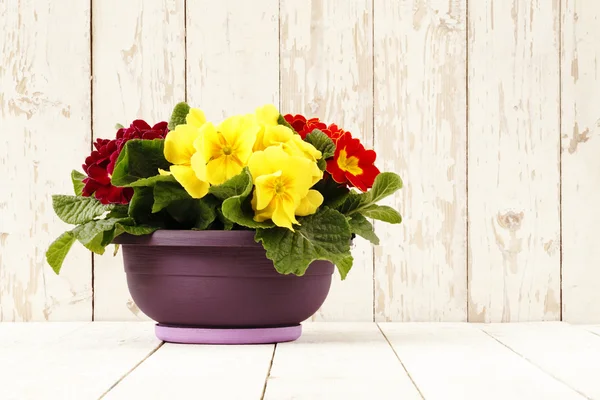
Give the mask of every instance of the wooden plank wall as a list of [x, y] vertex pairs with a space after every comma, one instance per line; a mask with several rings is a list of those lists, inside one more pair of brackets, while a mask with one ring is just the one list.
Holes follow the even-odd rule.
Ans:
[[0, 321], [146, 319], [128, 295], [121, 259], [110, 254], [94, 258], [76, 245], [59, 278], [44, 263], [44, 249], [66, 227], [52, 214], [50, 193], [70, 192], [69, 170], [80, 167], [95, 138], [114, 136], [114, 125], [142, 118], [151, 123], [167, 118], [174, 103], [184, 99], [205, 110], [209, 118], [217, 119], [267, 103], [277, 104], [283, 112], [304, 113], [340, 124], [377, 150], [379, 167], [400, 173], [406, 187], [386, 203], [401, 209], [406, 221], [400, 226], [375, 225], [383, 244], [374, 248], [360, 240], [354, 250], [356, 265], [345, 283], [336, 278], [326, 303], [312, 319], [356, 321], [496, 321], [565, 320], [573, 322], [600, 322], [600, 251], [593, 240], [600, 221], [600, 171], [596, 150], [600, 150], [600, 66], [600, 4], [592, 0], [504, 1], [440, 0], [310, 0], [210, 1], [206, 0], [62, 1], [25, 0], [0, 2], [0, 44], [3, 56], [0, 66]]

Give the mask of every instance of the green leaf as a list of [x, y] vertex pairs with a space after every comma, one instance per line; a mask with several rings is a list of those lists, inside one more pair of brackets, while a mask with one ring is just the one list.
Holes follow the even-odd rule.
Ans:
[[252, 179], [247, 167], [240, 174], [231, 179], [236, 179], [236, 186], [235, 184], [236, 191], [236, 195], [230, 197], [223, 201], [222, 208], [223, 215], [230, 221], [249, 228], [268, 228], [276, 226], [271, 221], [257, 222], [253, 220], [254, 213], [251, 207], [249, 197], [252, 191], [253, 186]]
[[63, 263], [66, 256], [76, 239], [72, 232], [69, 231], [64, 233], [55, 240], [49, 247], [46, 253], [46, 259], [48, 263], [52, 268], [54, 272], [58, 275]]
[[114, 246], [113, 257], [116, 256], [119, 250], [120, 246], [119, 244], [115, 244]]
[[335, 143], [324, 133], [320, 129], [315, 129], [307, 135], [305, 141], [311, 144], [318, 150], [322, 153], [322, 160], [329, 158], [334, 156], [336, 148]]
[[234, 223], [226, 218], [223, 214], [221, 208], [219, 207], [220, 208], [216, 208], [217, 216], [219, 220], [222, 224], [223, 226], [223, 230], [232, 230], [234, 225]]
[[103, 255], [105, 251], [105, 247], [102, 243], [106, 232], [100, 232], [89, 242], [84, 245], [86, 248], [96, 254]]
[[71, 175], [72, 182], [75, 195], [78, 196], [82, 196], [82, 192], [85, 185], [82, 181], [84, 181], [82, 180], [88, 177], [76, 170], [72, 170]]
[[186, 191], [179, 183], [171, 183], [159, 182], [154, 186], [153, 190], [154, 202], [152, 208], [152, 213], [156, 213], [167, 207], [172, 203], [176, 201], [181, 200], [192, 199], [190, 195]]
[[119, 223], [118, 226], [119, 227], [125, 232], [132, 235], [139, 236], [147, 235], [152, 233], [161, 228], [157, 227], [144, 225], [134, 225], [136, 226], [128, 225], [123, 225]]
[[114, 206], [112, 205], [104, 205], [94, 198], [90, 197], [71, 196], [63, 195], [53, 195], [52, 200], [53, 208], [57, 216], [63, 221], [70, 224], [81, 224], [90, 221], [106, 212], [111, 210]]
[[317, 190], [323, 195], [324, 199], [323, 205], [335, 208], [342, 204], [350, 192], [348, 188], [344, 185], [339, 184], [335, 182], [329, 173], [325, 173], [323, 178], [313, 186], [313, 189]]
[[170, 216], [179, 224], [182, 229], [206, 230], [216, 218], [215, 206], [210, 200], [205, 198], [201, 199], [196, 199], [190, 198], [188, 199], [175, 201], [168, 205], [166, 209]]
[[134, 194], [129, 205], [129, 216], [133, 218], [137, 223], [155, 225], [150, 222], [156, 219], [154, 215], [152, 215], [152, 208], [154, 203], [153, 188], [149, 187], [136, 187], [134, 190]]
[[362, 214], [355, 214], [348, 218], [348, 221], [351, 233], [358, 235], [368, 240], [375, 245], [378, 245], [380, 241], [376, 234], [375, 234], [373, 226], [370, 221], [365, 218]]
[[123, 148], [117, 160], [111, 179], [112, 184], [119, 187], [127, 187], [132, 186], [132, 183], [144, 178], [155, 177], [158, 173], [158, 169], [168, 169], [170, 164], [164, 157], [164, 139], [159, 139], [149, 140], [135, 139], [127, 142]]
[[248, 171], [243, 171], [237, 175], [220, 185], [211, 186], [209, 189], [209, 193], [213, 195], [220, 200], [225, 200], [232, 197], [242, 195], [247, 189], [250, 184], [250, 191], [252, 187], [252, 179]]
[[180, 102], [174, 107], [168, 126], [169, 130], [174, 130], [177, 125], [184, 124], [186, 123], [186, 118], [190, 110], [190, 106], [184, 102]]
[[128, 215], [129, 205], [115, 204], [113, 208], [106, 216], [106, 218], [124, 218], [128, 217]]
[[258, 229], [255, 236], [256, 242], [262, 242], [268, 258], [273, 261], [277, 271], [283, 274], [293, 274], [302, 276], [313, 261], [318, 260], [328, 260], [337, 265], [340, 274], [344, 279], [351, 266], [350, 248], [351, 234], [349, 225], [346, 218], [340, 213], [327, 207], [313, 215], [299, 218], [300, 226], [295, 227], [295, 233], [285, 228]]
[[[392, 208], [388, 206], [381, 206], [373, 204], [367, 207], [366, 207], [361, 210], [361, 214], [366, 217], [375, 219], [383, 221], [389, 223], [394, 224], [398, 224], [402, 222], [402, 218], [399, 212]], [[354, 216], [358, 214], [354, 214]]]
[[344, 280], [351, 269], [353, 265], [353, 259], [352, 255], [348, 254], [348, 255], [336, 263], [336, 267], [338, 268], [338, 272], [339, 272], [342, 280]]
[[355, 193], [351, 193], [340, 206], [336, 207], [340, 212], [346, 215], [351, 215], [355, 213], [361, 212], [386, 197], [392, 194], [402, 188], [402, 180], [397, 174], [389, 172], [385, 172], [378, 175], [375, 180], [372, 188], [368, 192], [359, 194]]
[[295, 133], [297, 133], [293, 127], [285, 120], [284, 116], [280, 114], [277, 121], [279, 125], [281, 125], [285, 126], [289, 128]]
[[159, 183], [175, 183], [177, 182], [173, 175], [156, 175], [151, 177], [147, 178], [140, 179], [134, 182], [133, 182], [128, 186], [132, 187], [153, 187]]
[[[107, 218], [109, 219], [93, 220], [88, 222], [82, 225], [77, 226], [72, 232], [79, 242], [86, 246], [97, 239], [96, 236], [110, 230], [114, 229], [115, 225], [119, 222], [124, 220], [121, 218]], [[103, 238], [99, 243], [106, 242]], [[93, 246], [94, 242], [90, 245]]]
[[116, 123], [114, 128], [118, 130], [121, 129], [125, 128], [124, 127], [122, 124], [118, 123]]

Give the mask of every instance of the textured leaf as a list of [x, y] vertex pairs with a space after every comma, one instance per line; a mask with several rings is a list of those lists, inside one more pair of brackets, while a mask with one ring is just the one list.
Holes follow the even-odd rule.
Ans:
[[279, 125], [281, 125], [285, 126], [289, 128], [294, 132], [297, 133], [291, 125], [285, 120], [284, 116], [280, 114], [277, 121]]
[[222, 224], [223, 226], [223, 230], [232, 230], [234, 225], [234, 223], [226, 218], [223, 214], [221, 208], [216, 208], [217, 215], [218, 219]]
[[[361, 214], [366, 217], [376, 219], [385, 222], [393, 224], [398, 224], [402, 222], [402, 218], [399, 212], [392, 208], [388, 206], [381, 206], [373, 204], [367, 207], [366, 207], [361, 210]], [[358, 214], [354, 214], [354, 216]]]
[[81, 224], [90, 221], [115, 207], [112, 205], [104, 205], [94, 198], [90, 197], [71, 196], [63, 195], [53, 195], [52, 198], [53, 208], [57, 216], [63, 221], [70, 224]]
[[46, 259], [48, 263], [56, 274], [59, 274], [61, 268], [65, 258], [67, 254], [71, 248], [76, 239], [72, 232], [65, 232], [54, 241], [49, 247], [46, 253]]
[[344, 280], [351, 269], [353, 265], [353, 259], [352, 255], [349, 254], [336, 263], [336, 267], [338, 268], [338, 272], [339, 272], [342, 280]]
[[346, 218], [340, 213], [334, 210], [326, 208], [313, 215], [307, 217], [299, 218], [300, 226], [293, 232], [285, 228], [258, 229], [255, 236], [256, 242], [262, 242], [268, 258], [273, 261], [277, 271], [283, 274], [293, 274], [302, 276], [311, 263], [316, 260], [328, 260], [337, 265], [341, 276], [345, 278], [351, 266], [350, 246], [351, 236], [350, 228]]
[[159, 182], [154, 186], [153, 190], [154, 202], [152, 208], [152, 213], [156, 213], [167, 207], [172, 203], [176, 201], [181, 200], [192, 199], [191, 197], [181, 185], [177, 183], [173, 183]]
[[101, 232], [96, 235], [92, 240], [84, 245], [86, 248], [94, 253], [99, 255], [103, 255], [105, 251], [105, 247], [102, 243], [104, 239], [106, 233], [112, 231], [108, 231], [106, 232]]
[[153, 188], [149, 187], [136, 187], [134, 190], [134, 194], [129, 205], [129, 216], [133, 218], [137, 223], [154, 225], [152, 222], [156, 220], [156, 216], [152, 215], [152, 209], [154, 201]]
[[209, 193], [216, 197], [217, 199], [221, 200], [225, 200], [231, 197], [237, 196], [243, 194], [246, 190], [250, 183], [250, 189], [252, 188], [251, 177], [248, 171], [246, 170], [237, 175], [220, 185], [211, 186], [209, 189]]
[[173, 175], [157, 175], [147, 178], [140, 179], [132, 183], [128, 186], [135, 187], [144, 187], [142, 186], [150, 187], [154, 187], [158, 183], [175, 183], [177, 182]]
[[316, 183], [312, 188], [318, 191], [323, 195], [324, 199], [323, 205], [335, 208], [342, 204], [350, 192], [348, 188], [344, 185], [341, 185], [334, 181], [332, 177], [327, 173], [325, 173], [323, 179]]
[[252, 178], [247, 168], [243, 168], [245, 169], [237, 176], [231, 179], [239, 178], [235, 186], [237, 194], [224, 200], [222, 206], [222, 213], [228, 220], [239, 225], [251, 228], [267, 228], [276, 226], [271, 221], [257, 222], [253, 220], [254, 212], [251, 207], [249, 198], [253, 187]]
[[117, 160], [112, 176], [111, 181], [113, 185], [121, 187], [130, 187], [135, 182], [141, 179], [155, 177], [158, 173], [159, 169], [167, 170], [171, 164], [164, 158], [164, 139], [159, 139], [149, 140], [135, 139], [127, 142], [123, 148]]
[[179, 224], [181, 229], [205, 230], [213, 223], [216, 217], [215, 205], [205, 198], [201, 199], [191, 199], [179, 200], [175, 201], [168, 205], [166, 209], [170, 216]]
[[78, 196], [82, 196], [82, 192], [85, 185], [82, 181], [84, 181], [82, 180], [88, 177], [76, 170], [72, 170], [71, 175], [72, 182], [75, 195]]
[[124, 218], [128, 217], [128, 215], [129, 205], [115, 204], [111, 211], [106, 215], [106, 218]]
[[169, 130], [174, 130], [177, 125], [184, 124], [186, 123], [186, 118], [190, 110], [190, 106], [184, 102], [180, 102], [174, 107], [168, 126]]
[[144, 225], [137, 225], [133, 226], [129, 225], [123, 225], [119, 223], [120, 224], [117, 224], [123, 231], [129, 234], [137, 236], [141, 236], [150, 234], [161, 228], [157, 227]]
[[324, 133], [320, 129], [315, 129], [307, 135], [305, 141], [311, 144], [318, 150], [322, 153], [322, 159], [326, 159], [334, 156], [336, 147], [333, 141]]
[[376, 178], [372, 188], [368, 192], [359, 194], [355, 193], [351, 193], [340, 206], [336, 207], [338, 211], [346, 215], [351, 215], [355, 213], [361, 212], [386, 197], [394, 193], [398, 190], [402, 188], [402, 180], [397, 174], [389, 172], [385, 172], [378, 175]]
[[374, 231], [373, 225], [361, 214], [353, 214], [348, 221], [350, 228], [351, 233], [358, 235], [368, 240], [375, 245], [379, 245], [379, 239]]
[[123, 220], [122, 218], [110, 218], [108, 219], [96, 220], [90, 221], [82, 225], [77, 226], [72, 232], [79, 242], [86, 246], [96, 239], [96, 236], [110, 230], [114, 229], [115, 224]]

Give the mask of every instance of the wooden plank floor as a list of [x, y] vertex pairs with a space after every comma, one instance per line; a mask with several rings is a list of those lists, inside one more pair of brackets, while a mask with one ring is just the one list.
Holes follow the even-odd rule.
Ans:
[[191, 346], [163, 343], [154, 337], [152, 322], [93, 322], [89, 323], [0, 323], [0, 399], [170, 399], [264, 399], [275, 400], [298, 399], [455, 399], [459, 400], [502, 399], [516, 400], [557, 399], [600, 399], [600, 326], [571, 325], [564, 323], [476, 324], [413, 323], [307, 323], [299, 341], [274, 345], [241, 346]]

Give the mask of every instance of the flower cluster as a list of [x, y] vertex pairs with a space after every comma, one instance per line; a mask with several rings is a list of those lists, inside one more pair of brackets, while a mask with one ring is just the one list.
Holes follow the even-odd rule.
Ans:
[[142, 120], [136, 120], [127, 128], [121, 128], [117, 131], [116, 138], [111, 140], [105, 139], [97, 139], [94, 143], [95, 149], [86, 159], [82, 167], [87, 176], [82, 182], [84, 185], [82, 195], [88, 197], [93, 195], [97, 199], [103, 204], [128, 204], [133, 195], [133, 189], [117, 187], [111, 184], [111, 177], [117, 159], [126, 142], [133, 139], [143, 139], [148, 140], [164, 138], [168, 132], [167, 123], [163, 122], [158, 123], [152, 127]]
[[284, 119], [304, 138], [310, 133], [317, 129], [323, 132], [335, 143], [336, 147], [335, 156], [331, 159], [327, 160], [327, 171], [333, 178], [337, 182], [343, 184], [349, 184], [365, 192], [372, 186], [376, 177], [380, 172], [374, 164], [376, 157], [376, 153], [372, 150], [366, 150], [359, 139], [352, 137], [351, 133], [340, 128], [335, 124], [327, 125], [316, 118], [307, 119], [301, 115], [295, 115], [287, 114]]

